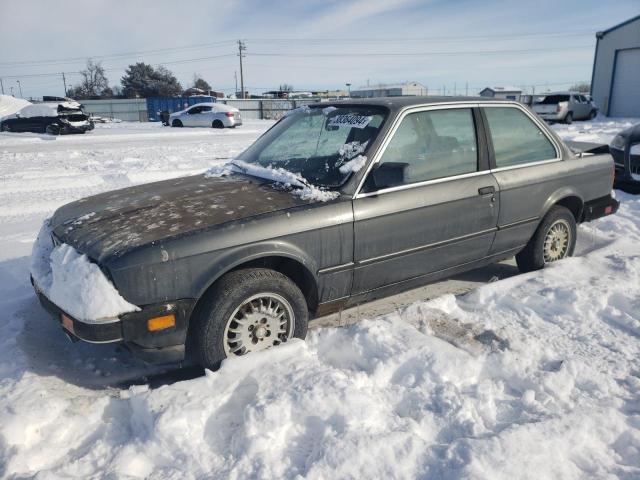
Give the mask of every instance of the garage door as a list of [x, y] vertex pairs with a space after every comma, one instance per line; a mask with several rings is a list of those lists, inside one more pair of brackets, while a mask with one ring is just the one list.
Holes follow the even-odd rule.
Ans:
[[617, 52], [609, 113], [610, 116], [623, 117], [640, 117], [640, 48], [633, 48], [635, 49], [621, 50]]

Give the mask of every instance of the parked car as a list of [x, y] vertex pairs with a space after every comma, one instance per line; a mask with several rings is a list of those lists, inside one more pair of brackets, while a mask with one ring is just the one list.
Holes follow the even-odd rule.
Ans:
[[4, 117], [0, 123], [0, 131], [7, 132], [24, 132], [47, 133], [52, 135], [78, 133], [84, 133], [94, 128], [94, 123], [77, 102], [58, 102], [54, 103], [44, 103], [27, 105], [14, 114]]
[[200, 103], [178, 112], [172, 113], [169, 117], [168, 123], [173, 127], [204, 127], [223, 128], [227, 127], [234, 128], [239, 125], [243, 125], [240, 111], [236, 108], [219, 103]]
[[609, 146], [610, 151], [613, 157], [615, 166], [615, 187], [629, 193], [636, 194], [640, 194], [640, 123], [623, 131], [616, 135]]
[[574, 120], [579, 120], [592, 119], [596, 117], [598, 112], [598, 107], [590, 96], [584, 94], [572, 92], [556, 92], [533, 97], [531, 107], [540, 117], [549, 122], [563, 122], [569, 124]]
[[[610, 155], [574, 155], [546, 124], [520, 103], [480, 98], [395, 97], [314, 104], [295, 110], [278, 122], [230, 164], [205, 174], [131, 187], [75, 201], [58, 209], [39, 235], [32, 280], [42, 303], [72, 337], [92, 342], [123, 342], [148, 361], [183, 361], [186, 352], [204, 367], [216, 367], [224, 358], [274, 347], [294, 337], [305, 338], [309, 319], [513, 257], [524, 273], [573, 255], [577, 235], [576, 224], [614, 213], [619, 205], [611, 196], [614, 164]], [[69, 305], [80, 314], [73, 316], [63, 300], [71, 287], [58, 283], [53, 296], [47, 292], [48, 272], [68, 256], [70, 247], [86, 257], [127, 306], [124, 313], [101, 317]], [[67, 272], [57, 278], [74, 279], [73, 290], [82, 289], [86, 276]]]

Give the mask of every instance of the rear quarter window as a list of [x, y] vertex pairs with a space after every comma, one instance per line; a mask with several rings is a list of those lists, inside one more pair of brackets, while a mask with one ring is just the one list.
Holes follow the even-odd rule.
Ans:
[[508, 167], [556, 158], [556, 151], [552, 143], [538, 126], [523, 112], [517, 108], [503, 107], [483, 108], [487, 119], [490, 135], [493, 144], [496, 166], [498, 168]]

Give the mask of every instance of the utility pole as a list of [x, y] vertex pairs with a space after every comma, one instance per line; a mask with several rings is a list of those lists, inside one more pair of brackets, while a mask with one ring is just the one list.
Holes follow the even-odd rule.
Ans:
[[20, 98], [23, 98], [23, 95], [20, 81], [19, 80], [15, 81], [17, 82], [19, 88], [20, 94]]
[[457, 96], [457, 82], [454, 82], [454, 94], [452, 95]]
[[63, 71], [61, 74], [62, 76], [64, 88], [64, 95], [62, 96], [66, 97], [67, 95], [67, 90], [65, 74]]
[[3, 83], [1, 77], [0, 80], [0, 86], [1, 92], [4, 96], [4, 88]]
[[241, 98], [243, 99], [245, 98], [245, 94], [243, 76], [243, 64], [242, 60], [244, 56], [243, 51], [246, 50], [246, 46], [242, 40], [238, 40], [239, 55], [240, 63], [240, 70], [241, 92]]
[[468, 82], [466, 82], [465, 87], [465, 96], [468, 96]]
[[237, 82], [237, 71], [234, 71], [234, 76], [235, 86], [234, 95], [237, 95], [238, 91]]

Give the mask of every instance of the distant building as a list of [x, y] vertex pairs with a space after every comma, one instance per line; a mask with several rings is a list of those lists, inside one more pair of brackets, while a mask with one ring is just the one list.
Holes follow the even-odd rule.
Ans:
[[320, 91], [312, 91], [313, 97], [324, 98], [343, 98], [349, 96], [347, 91], [343, 90], [324, 90]]
[[597, 40], [591, 82], [591, 96], [607, 116], [640, 117], [640, 15], [601, 32], [596, 33]]
[[522, 94], [522, 90], [516, 87], [487, 87], [480, 91], [480, 96], [487, 97], [512, 100], [519, 101]]
[[418, 82], [408, 82], [402, 84], [384, 85], [360, 87], [357, 89], [351, 91], [351, 96], [358, 98], [389, 97], [398, 96], [424, 96], [428, 94], [427, 88]]

